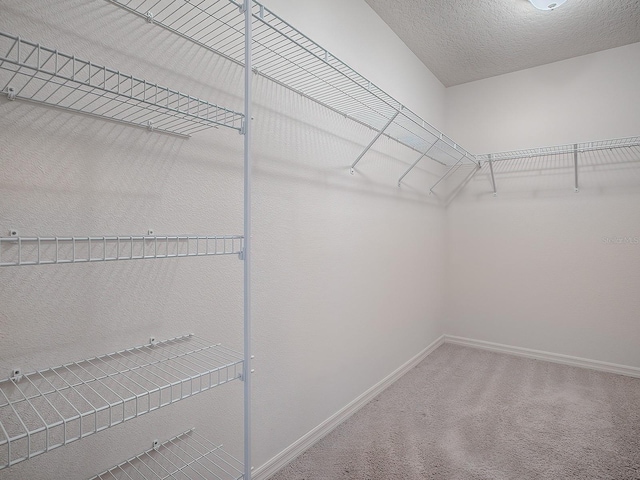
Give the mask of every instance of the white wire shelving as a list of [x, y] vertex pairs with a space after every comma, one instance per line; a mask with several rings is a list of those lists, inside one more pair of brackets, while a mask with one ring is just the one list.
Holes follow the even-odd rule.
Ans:
[[221, 345], [212, 345], [192, 335], [187, 335], [160, 342], [153, 340], [148, 344], [92, 358], [22, 375], [19, 369], [14, 370], [11, 377], [0, 382], [0, 470], [173, 403], [242, 377], [243, 368], [243, 356]]
[[142, 480], [161, 479], [172, 479], [189, 480], [193, 479], [228, 480], [239, 480], [243, 478], [243, 463], [222, 449], [222, 445], [215, 444], [195, 431], [191, 429], [148, 450], [90, 479], [92, 480], [127, 479], [133, 480], [138, 479]]
[[593, 151], [610, 150], [622, 148], [628, 148], [640, 146], [640, 136], [622, 138], [562, 145], [527, 149], [487, 154], [477, 155], [478, 160], [485, 161], [491, 160], [494, 161], [510, 160], [536, 157], [578, 153], [583, 153]]
[[[252, 14], [253, 30], [253, 71], [373, 130], [377, 132], [370, 143], [351, 165], [351, 172], [377, 140], [382, 136], [394, 139], [418, 153], [415, 162], [398, 180], [398, 184], [423, 158], [429, 158], [443, 165], [452, 166], [462, 162], [477, 165], [476, 158], [448, 137], [336, 57], [259, 3], [253, 2]], [[162, 27], [209, 50], [213, 51], [238, 64], [243, 65], [244, 39], [242, 4], [233, 0], [107, 0], [143, 18], [148, 22]]]
[[169, 88], [121, 72], [23, 39], [0, 31], [0, 90], [11, 100], [19, 99], [33, 102], [156, 131], [186, 137], [208, 128], [222, 126], [241, 131], [243, 124], [243, 114]]
[[[227, 127], [243, 134], [243, 235], [211, 236], [181, 235], [155, 236], [151, 230], [148, 235], [117, 236], [23, 237], [12, 229], [10, 237], [0, 238], [0, 266], [22, 266], [238, 254], [243, 263], [243, 346], [241, 354], [220, 345], [211, 345], [191, 335], [158, 343], [153, 339], [146, 345], [26, 374], [15, 368], [9, 378], [0, 381], [0, 470], [235, 379], [243, 381], [243, 463], [225, 455], [220, 448], [201, 439], [189, 447], [200, 453], [198, 458], [189, 458], [183, 441], [197, 438], [193, 431], [166, 442], [152, 453], [147, 452], [105, 473], [107, 478], [132, 478], [131, 466], [166, 451], [160, 462], [168, 472], [158, 471], [158, 477], [141, 475], [135, 478], [188, 478], [186, 472], [193, 471], [193, 478], [251, 478], [251, 261], [251, 122], [244, 121], [251, 117], [251, 62], [252, 0], [245, 0], [246, 9], [239, 13], [240, 52], [235, 53], [244, 69], [244, 105], [241, 113], [189, 95], [10, 34], [0, 32], [0, 92], [10, 101], [21, 100], [185, 138], [208, 128]], [[208, 465], [215, 458], [219, 471]], [[196, 445], [210, 447], [205, 452]]]
[[608, 150], [613, 151], [623, 149], [632, 149], [640, 147], [640, 136], [622, 138], [579, 143], [543, 147], [479, 155], [475, 156], [479, 161], [488, 163], [494, 196], [497, 195], [497, 187], [493, 163], [504, 161], [541, 158], [547, 157], [560, 156], [571, 157], [573, 162], [574, 176], [574, 191], [579, 193], [579, 181], [580, 155], [590, 152], [596, 152]]
[[208, 236], [184, 235], [167, 235], [163, 236], [141, 235], [139, 236], [33, 237], [0, 237], [0, 267], [99, 262], [125, 260], [173, 258], [242, 254], [244, 239], [242, 235]]

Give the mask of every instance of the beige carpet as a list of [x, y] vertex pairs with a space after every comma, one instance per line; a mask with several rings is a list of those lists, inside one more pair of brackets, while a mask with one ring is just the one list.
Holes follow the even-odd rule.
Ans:
[[326, 437], [275, 475], [271, 480], [303, 480], [363, 479], [372, 480], [445, 479], [551, 480], [580, 479], [640, 480], [640, 379], [604, 373], [447, 344], [439, 348], [415, 368]]

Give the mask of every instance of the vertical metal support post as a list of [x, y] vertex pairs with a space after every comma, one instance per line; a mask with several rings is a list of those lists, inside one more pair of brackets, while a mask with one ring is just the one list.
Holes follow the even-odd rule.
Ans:
[[245, 101], [244, 110], [244, 227], [244, 252], [243, 256], [244, 266], [244, 368], [243, 376], [244, 384], [244, 474], [243, 480], [250, 480], [252, 467], [251, 452], [251, 377], [252, 373], [251, 362], [252, 357], [251, 352], [251, 245], [252, 241], [251, 222], [251, 210], [252, 166], [251, 157], [252, 122], [251, 118], [252, 102], [252, 14], [253, 0], [244, 0], [245, 30], [245, 67], [244, 72], [245, 88], [244, 97]]
[[492, 154], [489, 154], [489, 165], [493, 189], [493, 196], [495, 197], [497, 196], [497, 192], [495, 179], [492, 161]]
[[578, 144], [574, 144], [574, 166], [575, 178], [574, 191], [575, 193], [579, 193], [578, 172]]
[[436, 139], [436, 141], [414, 162], [403, 174], [399, 179], [398, 182], [398, 187], [400, 187], [402, 181], [407, 174], [425, 157], [437, 143], [439, 139]]
[[400, 111], [396, 111], [396, 112], [392, 117], [387, 123], [378, 133], [367, 146], [364, 150], [357, 158], [353, 163], [350, 168], [350, 172], [353, 176], [354, 172], [355, 167], [362, 158], [373, 145], [382, 135], [387, 128], [391, 125], [398, 115], [399, 115]]

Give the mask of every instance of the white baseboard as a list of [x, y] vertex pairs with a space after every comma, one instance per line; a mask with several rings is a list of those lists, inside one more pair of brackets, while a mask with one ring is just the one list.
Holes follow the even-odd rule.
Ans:
[[418, 364], [427, 356], [444, 343], [445, 339], [443, 335], [407, 362], [322, 423], [306, 434], [284, 450], [261, 466], [255, 469], [252, 474], [252, 480], [266, 480], [328, 434], [401, 377]]
[[610, 363], [543, 351], [477, 340], [449, 335], [445, 335], [445, 343], [449, 343], [519, 356], [552, 362], [556, 363], [623, 375], [640, 378], [640, 368]]
[[640, 378], [640, 368], [615, 364], [531, 349], [448, 335], [443, 335], [407, 362], [325, 421], [306, 434], [284, 450], [261, 466], [254, 470], [252, 474], [252, 480], [266, 480], [324, 437], [420, 362], [431, 353], [444, 343], [449, 343], [551, 362]]

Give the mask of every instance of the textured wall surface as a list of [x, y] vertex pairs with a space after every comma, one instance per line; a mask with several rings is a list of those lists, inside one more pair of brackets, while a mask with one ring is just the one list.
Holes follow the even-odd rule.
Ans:
[[[430, 202], [425, 188], [437, 178], [427, 164], [413, 172], [401, 190], [395, 181], [416, 155], [384, 138], [360, 164], [360, 174], [351, 176], [347, 167], [375, 134], [259, 77], [254, 77], [255, 101], [254, 278], [254, 456], [254, 466], [260, 466], [422, 350], [443, 333], [444, 211]], [[242, 231], [242, 137], [234, 131], [210, 130], [185, 140], [18, 101], [9, 102], [0, 96], [0, 229], [16, 228], [22, 235], [122, 235], [156, 233], [236, 234]], [[146, 343], [151, 334], [160, 340], [189, 332], [240, 350], [242, 317], [242, 263], [233, 256], [0, 269], [0, 373], [19, 365], [26, 372]], [[102, 0], [48, 2], [2, 1], [0, 29], [236, 109], [242, 108], [242, 70]], [[149, 447], [152, 439], [166, 439], [194, 426], [204, 435], [241, 457], [241, 384], [237, 382], [201, 394], [0, 472], [2, 480], [87, 478]], [[325, 10], [325, 2], [307, 2], [321, 17], [300, 15], [296, 2], [273, 2], [273, 8], [305, 29], [327, 32], [334, 16], [361, 28], [333, 30], [331, 48], [338, 57], [353, 57], [355, 51], [343, 46], [360, 37], [360, 47], [390, 39], [385, 49], [348, 59], [358, 68], [385, 75], [372, 81], [403, 93], [428, 120], [441, 125], [444, 89], [363, 2], [335, 2]]]
[[[640, 366], [640, 326], [638, 322], [640, 278], [640, 148], [579, 155], [580, 194], [573, 193], [574, 178], [573, 157], [544, 157], [495, 163], [498, 196], [494, 199], [487, 164], [448, 209], [447, 330], [449, 334], [632, 366]], [[638, 135], [640, 131], [640, 43], [448, 89], [448, 133], [478, 153]]]

